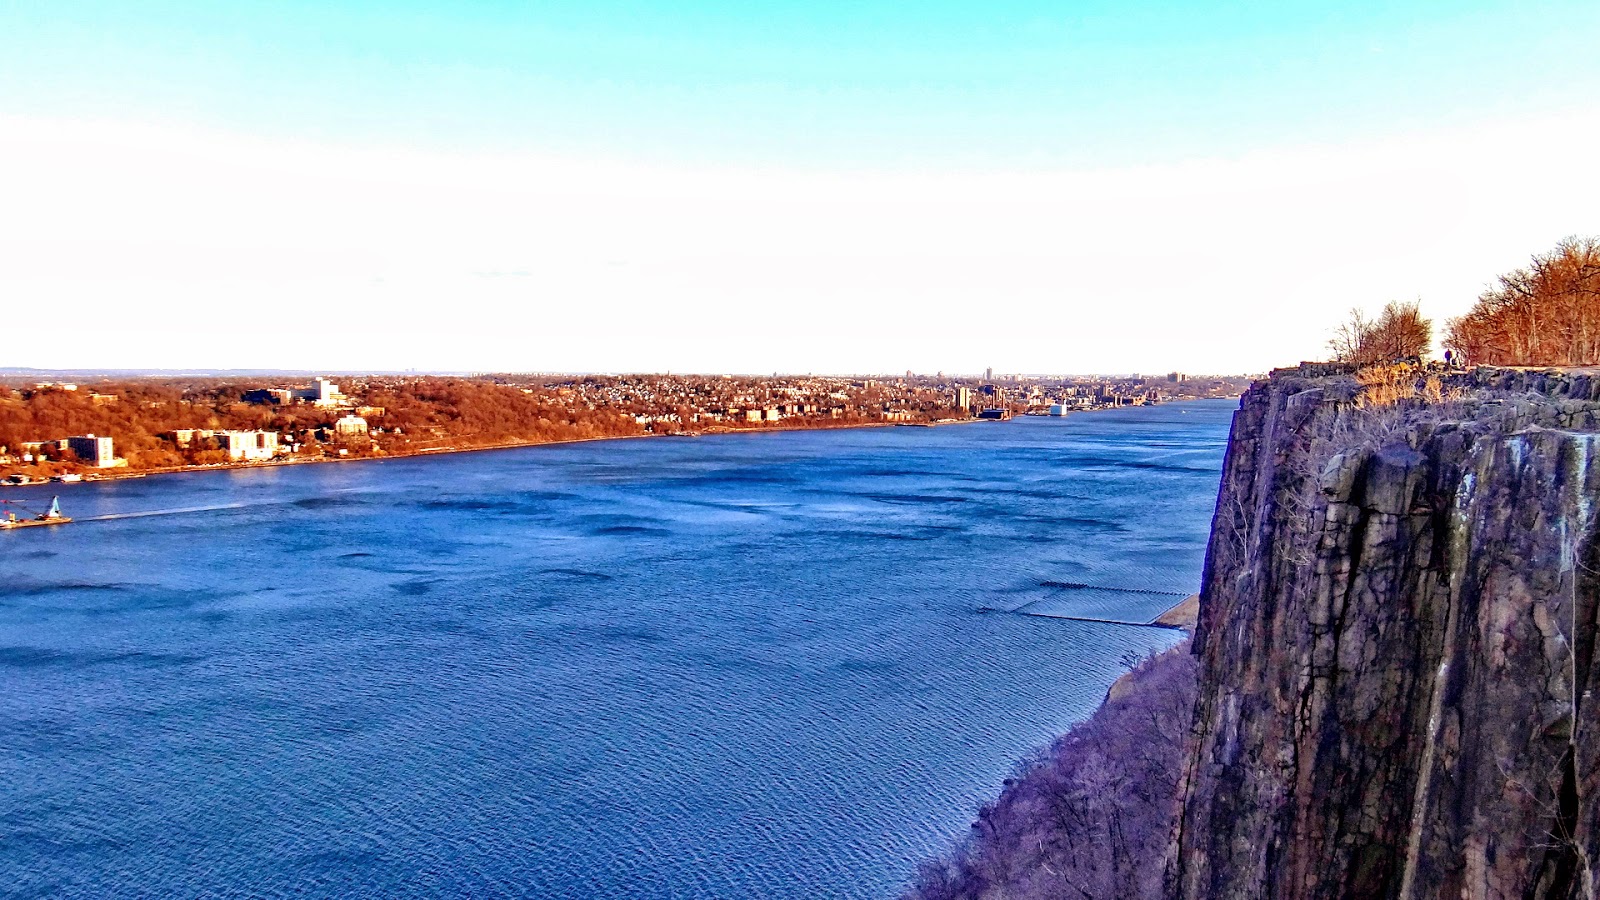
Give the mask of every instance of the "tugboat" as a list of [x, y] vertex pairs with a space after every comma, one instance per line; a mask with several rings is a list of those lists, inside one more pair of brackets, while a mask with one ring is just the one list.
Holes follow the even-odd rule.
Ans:
[[[0, 519], [0, 530], [6, 530], [25, 527], [66, 524], [74, 521], [69, 517], [65, 516], [61, 513], [58, 496], [53, 498], [49, 509], [45, 512], [29, 518], [19, 518], [15, 512], [7, 511], [4, 517]], [[0, 499], [0, 503], [27, 508], [15, 501]]]

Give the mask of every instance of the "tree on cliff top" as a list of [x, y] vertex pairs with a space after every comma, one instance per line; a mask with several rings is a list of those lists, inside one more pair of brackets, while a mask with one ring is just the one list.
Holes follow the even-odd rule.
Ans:
[[1600, 239], [1568, 237], [1547, 254], [1533, 256], [1530, 265], [1500, 276], [1495, 284], [1479, 296], [1475, 305], [1465, 315], [1449, 321], [1445, 345], [1468, 362], [1490, 365], [1600, 365]]
[[1418, 302], [1405, 303], [1391, 300], [1376, 319], [1369, 319], [1358, 309], [1353, 309], [1328, 343], [1336, 360], [1362, 367], [1391, 364], [1425, 356], [1432, 342], [1432, 322], [1421, 315]]

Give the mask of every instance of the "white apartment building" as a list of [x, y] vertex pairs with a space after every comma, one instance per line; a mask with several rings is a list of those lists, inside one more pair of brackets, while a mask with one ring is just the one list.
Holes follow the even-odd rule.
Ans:
[[347, 398], [340, 390], [338, 384], [324, 378], [317, 377], [310, 388], [295, 392], [296, 397], [309, 401], [315, 406], [321, 408], [335, 408], [346, 404]]
[[221, 449], [225, 450], [232, 461], [264, 461], [272, 459], [279, 453], [278, 435], [274, 432], [262, 431], [218, 431], [215, 436]]

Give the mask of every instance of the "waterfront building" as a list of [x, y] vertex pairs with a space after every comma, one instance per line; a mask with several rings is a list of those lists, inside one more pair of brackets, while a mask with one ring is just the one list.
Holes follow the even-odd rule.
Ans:
[[179, 449], [190, 449], [197, 440], [204, 440], [212, 438], [214, 434], [213, 430], [193, 429], [178, 429], [171, 432], [173, 444]]
[[228, 453], [230, 460], [237, 461], [268, 461], [278, 454], [278, 436], [275, 432], [261, 431], [226, 431], [215, 433], [220, 448]]
[[103, 468], [116, 466], [112, 437], [99, 437], [93, 434], [66, 438], [66, 449], [72, 450], [83, 463], [96, 467]]
[[368, 423], [363, 417], [356, 415], [347, 415], [335, 421], [334, 426], [336, 433], [341, 437], [362, 437], [368, 434]]

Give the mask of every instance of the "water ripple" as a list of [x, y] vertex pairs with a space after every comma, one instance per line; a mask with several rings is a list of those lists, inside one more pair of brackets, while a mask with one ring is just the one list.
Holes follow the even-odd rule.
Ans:
[[[1197, 582], [1231, 403], [966, 428], [804, 432], [544, 447], [357, 465], [209, 473], [78, 486], [62, 500], [83, 523], [42, 536], [6, 535], [0, 615], [0, 884], [16, 896], [524, 896], [545, 898], [892, 897], [921, 859], [954, 841], [1019, 758], [1088, 712], [1119, 671], [1119, 658], [1172, 640], [1165, 632], [1052, 618], [1095, 612], [1128, 620]], [[1035, 615], [975, 615], [983, 606]]]

